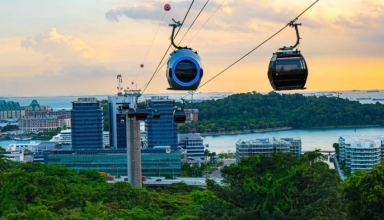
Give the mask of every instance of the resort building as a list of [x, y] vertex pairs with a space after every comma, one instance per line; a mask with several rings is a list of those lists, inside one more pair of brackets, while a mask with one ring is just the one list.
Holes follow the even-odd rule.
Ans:
[[58, 116], [57, 118], [58, 122], [58, 126], [62, 128], [70, 128], [71, 126], [71, 117], [68, 115], [61, 115], [63, 116]]
[[31, 112], [48, 111], [52, 111], [52, 108], [48, 106], [40, 106], [40, 104], [36, 101], [38, 100], [32, 100], [31, 104], [29, 106], [25, 107], [24, 108], [26, 112], [27, 115], [29, 113], [27, 112]]
[[71, 119], [72, 141], [72, 149], [76, 150], [79, 149], [98, 149], [103, 148], [103, 112], [101, 107], [101, 103], [94, 98], [79, 98], [78, 101], [72, 102]]
[[0, 121], [4, 121], [2, 120], [8, 121], [8, 119], [12, 119], [16, 120], [25, 115], [25, 110], [21, 107], [20, 106], [18, 102], [0, 100]]
[[19, 129], [25, 131], [37, 131], [55, 129], [59, 127], [63, 128], [67, 128], [71, 127], [71, 122], [70, 111], [66, 110], [53, 111], [49, 106], [42, 106], [36, 101], [38, 100], [33, 100], [29, 106], [23, 107], [25, 110], [25, 115], [20, 118], [19, 123]]
[[198, 109], [184, 109], [186, 116], [186, 122], [197, 121], [198, 121], [198, 117], [199, 113]]
[[381, 158], [382, 160], [383, 138], [381, 137], [357, 136], [341, 136], [338, 141], [339, 145], [339, 159], [340, 164], [345, 164], [345, 167], [352, 173], [358, 170], [370, 170], [374, 166], [380, 163]]
[[264, 155], [273, 153], [277, 152], [290, 153], [301, 154], [301, 138], [283, 138], [279, 139], [273, 138], [258, 138], [251, 140], [245, 141], [240, 139], [236, 144], [236, 161], [239, 162], [242, 158], [249, 157], [255, 155]]
[[28, 117], [24, 116], [19, 119], [18, 123], [19, 127], [19, 130], [34, 132], [38, 131], [47, 130], [57, 129], [59, 126], [57, 116], [53, 116], [35, 117]]
[[186, 150], [187, 158], [204, 160], [204, 148], [203, 139], [200, 135], [199, 133], [189, 133], [185, 134], [180, 134], [178, 135], [179, 143], [179, 148]]

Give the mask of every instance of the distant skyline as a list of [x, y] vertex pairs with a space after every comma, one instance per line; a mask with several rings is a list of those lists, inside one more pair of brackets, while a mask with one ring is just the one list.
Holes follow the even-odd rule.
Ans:
[[[132, 87], [131, 81], [140, 89], [148, 82], [170, 43], [169, 38], [172, 30], [168, 25], [173, 19], [182, 21], [191, 1], [174, 0], [170, 2], [172, 9], [166, 13], [152, 47], [149, 49], [164, 12], [163, 6], [170, 1], [140, 0], [122, 1], [118, 0], [54, 1], [44, 0], [31, 3], [26, 0], [1, 1], [0, 16], [3, 20], [0, 32], [0, 96], [46, 96], [71, 95], [115, 94], [117, 85], [116, 74], [122, 74], [124, 87]], [[308, 64], [309, 75], [305, 90], [297, 92], [384, 89], [384, 46], [384, 0], [321, 0], [298, 20], [301, 39], [300, 48]], [[191, 47], [201, 55], [204, 69], [202, 84], [227, 67], [273, 34], [294, 18], [314, 1], [302, 0], [285, 1], [281, 0], [259, 1], [249, 0], [226, 0], [205, 26], [198, 32], [201, 27], [224, 0], [210, 0], [207, 6], [183, 40], [179, 45]], [[293, 45], [296, 39], [294, 29], [287, 28], [282, 32], [221, 75], [197, 91], [200, 92], [267, 92], [272, 91], [267, 75], [267, 67], [272, 54], [280, 47]], [[170, 93], [165, 75], [165, 66], [150, 83], [145, 93]], [[179, 41], [207, 0], [195, 0], [190, 13], [176, 40]], [[140, 64], [144, 64], [144, 68], [140, 68]]]

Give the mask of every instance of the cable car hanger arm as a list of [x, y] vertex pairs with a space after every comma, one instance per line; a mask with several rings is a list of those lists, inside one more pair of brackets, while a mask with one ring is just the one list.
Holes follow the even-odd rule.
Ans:
[[175, 29], [180, 26], [182, 26], [182, 22], [181, 24], [180, 21], [176, 21], [173, 19], [171, 20], [173, 20], [175, 24], [169, 24], [169, 27], [170, 25], [173, 29], [172, 28], [171, 43], [176, 49], [188, 48], [186, 47], [177, 46], [174, 41], [175, 35], [174, 37], [175, 33]]
[[294, 23], [298, 19], [294, 19], [296, 20], [292, 20], [289, 24], [288, 22], [288, 26], [294, 27], [296, 32], [297, 40], [294, 46], [285, 47], [285, 45], [283, 48], [279, 48], [279, 50], [292, 50], [299, 45], [301, 37], [300, 39], [300, 37], [298, 29], [298, 25], [303, 25], [300, 23]]

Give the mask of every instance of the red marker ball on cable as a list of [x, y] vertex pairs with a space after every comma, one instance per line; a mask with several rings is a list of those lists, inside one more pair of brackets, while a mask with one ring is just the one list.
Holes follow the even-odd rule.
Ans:
[[171, 8], [170, 4], [165, 4], [164, 6], [164, 10], [167, 11], [169, 11]]

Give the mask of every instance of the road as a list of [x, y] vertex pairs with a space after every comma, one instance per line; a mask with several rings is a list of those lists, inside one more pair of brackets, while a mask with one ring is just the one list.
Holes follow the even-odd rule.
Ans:
[[217, 170], [213, 172], [210, 176], [210, 178], [222, 178], [221, 171], [221, 169], [225, 166], [228, 166], [232, 164], [236, 163], [236, 159], [222, 159], [223, 165], [223, 166], [219, 166]]

